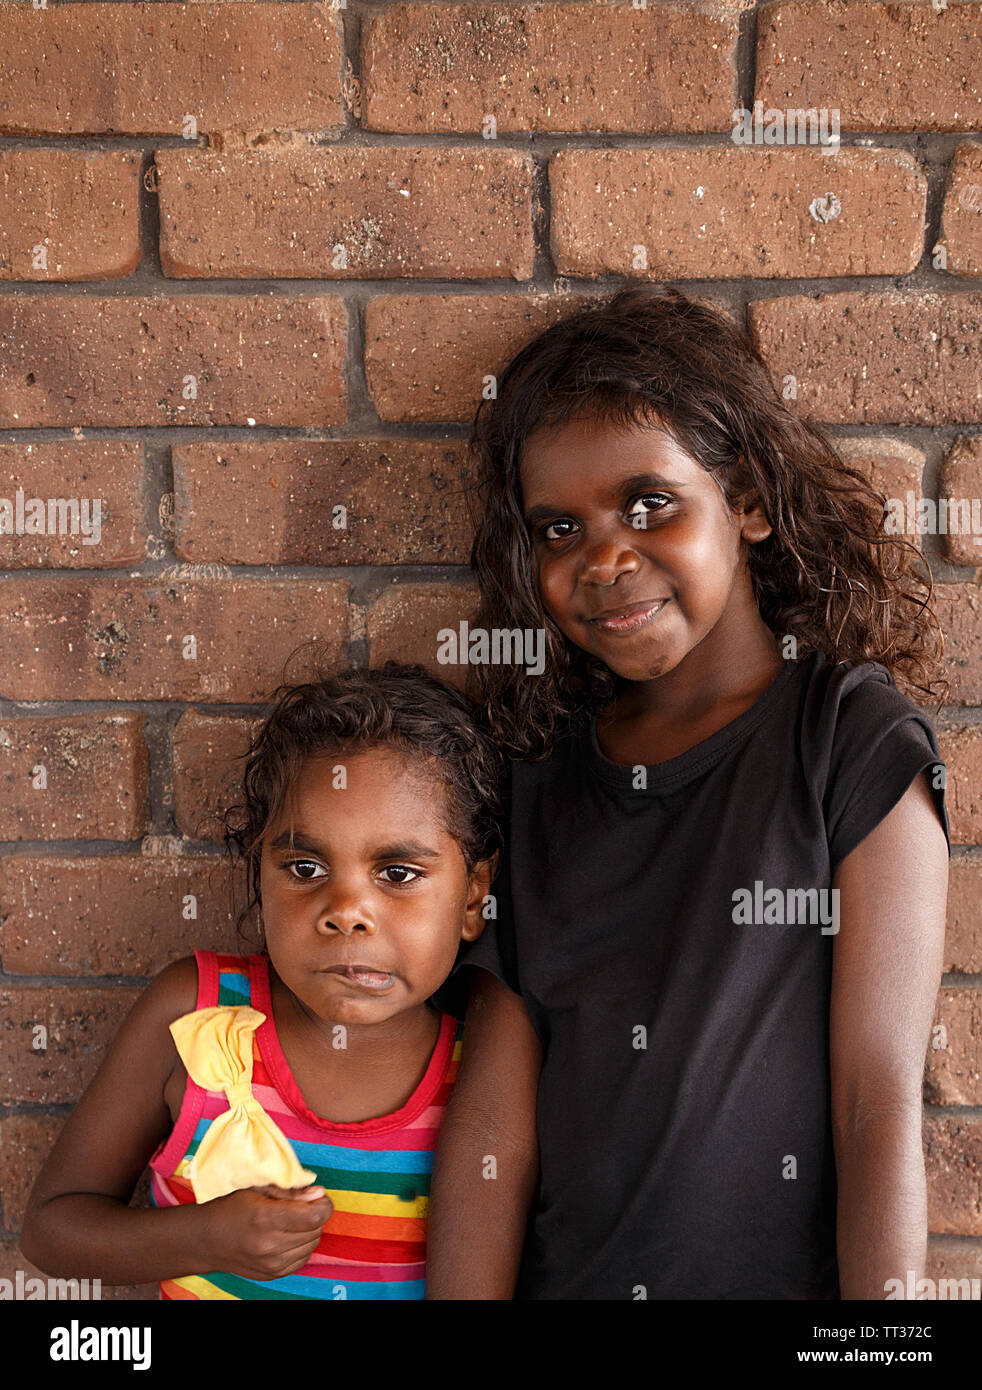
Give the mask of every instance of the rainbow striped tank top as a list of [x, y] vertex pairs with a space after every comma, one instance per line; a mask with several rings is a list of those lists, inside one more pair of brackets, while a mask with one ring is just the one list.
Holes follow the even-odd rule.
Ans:
[[[160, 1282], [162, 1299], [353, 1299], [366, 1300], [424, 1298], [426, 1221], [433, 1150], [458, 1066], [463, 1025], [444, 1012], [435, 1049], [420, 1084], [400, 1110], [361, 1122], [335, 1123], [317, 1116], [307, 1107], [282, 1054], [273, 1021], [267, 955], [239, 956], [196, 950], [199, 982], [196, 1008], [247, 1004], [267, 1015], [253, 1036], [253, 1094], [292, 1145], [300, 1164], [316, 1172], [316, 1182], [327, 1190], [335, 1209], [323, 1229], [321, 1242], [304, 1268], [282, 1278], [262, 1282], [218, 1271]], [[159, 1207], [193, 1203], [195, 1198], [185, 1173], [212, 1120], [229, 1108], [224, 1093], [204, 1090], [188, 1078], [181, 1110], [172, 1132], [150, 1159], [152, 1205]]]

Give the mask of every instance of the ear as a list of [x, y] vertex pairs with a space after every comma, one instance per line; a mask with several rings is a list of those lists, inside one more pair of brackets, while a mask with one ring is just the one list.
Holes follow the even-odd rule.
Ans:
[[474, 941], [482, 934], [487, 920], [484, 915], [486, 900], [490, 893], [490, 886], [498, 870], [500, 855], [496, 852], [490, 859], [478, 862], [470, 873], [468, 883], [468, 893], [461, 933], [461, 939], [465, 941]]
[[[751, 545], [763, 540], [772, 533], [773, 528], [768, 521], [756, 492], [748, 488], [736, 510], [741, 531], [741, 537]], [[739, 462], [745, 477], [747, 477], [746, 460], [741, 454]]]

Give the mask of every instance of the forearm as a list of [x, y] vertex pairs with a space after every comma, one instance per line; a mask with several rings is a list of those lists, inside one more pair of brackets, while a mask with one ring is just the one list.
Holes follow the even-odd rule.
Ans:
[[54, 1197], [31, 1212], [25, 1223], [21, 1248], [25, 1256], [46, 1273], [59, 1278], [97, 1278], [107, 1285], [153, 1282], [210, 1270], [207, 1214], [203, 1207], [194, 1204], [157, 1209], [133, 1209], [115, 1198], [93, 1193], [72, 1193]]
[[888, 1279], [900, 1279], [906, 1289], [909, 1270], [915, 1283], [921, 1277], [926, 1256], [927, 1226], [926, 1185], [922, 1143], [920, 1101], [855, 1119], [836, 1139], [837, 1195], [837, 1241], [840, 1284], [842, 1299], [885, 1299]]
[[502, 1135], [483, 1114], [469, 1113], [462, 1107], [454, 1114], [452, 1098], [438, 1142], [428, 1224], [426, 1299], [431, 1300], [507, 1300], [513, 1297], [524, 1244], [527, 1219], [538, 1177], [538, 1154], [533, 1123], [527, 1133]]

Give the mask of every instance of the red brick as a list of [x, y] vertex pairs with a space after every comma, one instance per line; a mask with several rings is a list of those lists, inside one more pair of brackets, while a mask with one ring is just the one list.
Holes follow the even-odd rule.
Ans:
[[[731, 147], [714, 149], [563, 150], [550, 159], [552, 256], [561, 273], [582, 276], [622, 275], [645, 279], [713, 278], [902, 274], [914, 269], [922, 256], [927, 182], [916, 161], [903, 151], [844, 149], [833, 159], [816, 150], [765, 150]], [[839, 215], [822, 221], [835, 204], [823, 201], [831, 191], [839, 201]], [[812, 211], [818, 198], [824, 202], [817, 214]]]
[[[0, 280], [41, 281], [79, 281], [113, 279], [129, 275], [140, 262], [139, 217], [140, 153], [124, 151], [51, 150], [32, 148], [0, 150]], [[46, 265], [38, 265], [38, 246], [45, 247]]]
[[64, 1116], [45, 1114], [8, 1115], [0, 1121], [0, 1200], [3, 1210], [3, 1226], [9, 1231], [19, 1234], [25, 1209], [34, 1182], [64, 1124]]
[[754, 337], [776, 380], [791, 374], [797, 379], [797, 409], [808, 418], [835, 423], [934, 425], [982, 421], [982, 381], [973, 362], [982, 345], [982, 294], [840, 293], [813, 298], [793, 297], [754, 302], [748, 308]]
[[[941, 988], [931, 1042], [928, 1047], [925, 1092], [925, 1099], [937, 1105], [982, 1106], [982, 991], [969, 988]], [[935, 1041], [945, 1042], [943, 1047], [935, 1047]]]
[[861, 0], [797, 0], [793, 3], [769, 5], [759, 10], [756, 97], [767, 107], [787, 108], [814, 107], [839, 108], [841, 129], [863, 131], [974, 130], [982, 126], [982, 93], [978, 81], [978, 57], [982, 40], [982, 11], [977, 4], [954, 3], [941, 10], [928, 3], [879, 4]]
[[525, 131], [701, 131], [729, 129], [735, 91], [734, 49], [739, 15], [657, 3], [638, 10], [624, 5], [561, 5], [395, 4], [365, 22], [362, 53], [362, 123], [369, 129], [393, 132], [485, 132], [487, 116], [494, 116], [498, 133]]
[[938, 731], [941, 756], [947, 767], [946, 790], [946, 801], [953, 844], [982, 844], [982, 726], [971, 726], [966, 728]]
[[365, 146], [298, 148], [227, 152], [168, 150], [156, 154], [159, 183], [162, 267], [166, 275], [179, 277], [278, 276], [346, 279], [403, 277], [498, 278], [530, 279], [535, 255], [532, 225], [532, 163], [530, 157], [511, 150]]
[[[258, 701], [279, 681], [281, 665], [299, 645], [320, 638], [322, 660], [336, 662], [345, 651], [347, 585], [344, 581], [280, 580], [186, 580], [177, 574], [148, 578], [107, 579], [51, 578], [10, 579], [0, 582], [0, 641], [6, 660], [5, 694], [11, 699]], [[195, 639], [196, 657], [183, 657], [190, 637]]]
[[328, 4], [253, 3], [246, 4], [66, 3], [38, 9], [22, 4], [3, 4], [4, 63], [0, 73], [0, 134], [185, 134], [187, 115], [195, 117], [198, 136], [228, 129], [258, 131], [340, 128], [344, 121], [339, 89], [340, 17]]
[[467, 665], [441, 664], [437, 658], [439, 630], [446, 628], [458, 629], [461, 620], [473, 621], [478, 596], [474, 585], [426, 584], [407, 583], [394, 586], [380, 596], [371, 607], [366, 620], [372, 667], [380, 666], [387, 659], [419, 663], [447, 683], [462, 689], [467, 675]]
[[470, 421], [482, 395], [486, 377], [500, 375], [517, 349], [544, 329], [590, 301], [586, 295], [386, 295], [371, 300], [365, 310], [365, 369], [369, 390], [379, 416], [384, 420]]
[[943, 208], [940, 239], [946, 250], [947, 262], [944, 268], [949, 272], [961, 275], [982, 276], [982, 145], [975, 143], [965, 143], [957, 149], [950, 168]]
[[0, 1104], [75, 1102], [90, 1082], [123, 1019], [141, 991], [131, 987], [97, 988], [64, 987], [47, 988], [31, 987], [0, 989], [0, 1050], [6, 1061], [0, 1081]]
[[244, 769], [242, 759], [261, 721], [204, 714], [191, 709], [181, 716], [173, 734], [174, 778], [174, 817], [181, 831], [191, 837], [222, 842], [222, 827], [219, 818], [232, 804], [242, 800], [241, 786]]
[[944, 968], [946, 972], [982, 974], [982, 856], [959, 856], [951, 860], [949, 874], [947, 921]]
[[945, 672], [951, 684], [949, 699], [951, 704], [974, 705], [982, 703], [982, 590], [974, 584], [955, 583], [951, 584], [935, 584], [934, 593], [936, 611], [945, 636]]
[[[136, 443], [100, 440], [80, 442], [66, 441], [20, 444], [0, 444], [0, 472], [5, 501], [16, 509], [16, 490], [23, 489], [25, 510], [30, 499], [40, 498], [45, 504], [43, 523], [47, 528], [47, 499], [89, 501], [88, 518], [79, 517], [77, 533], [5, 534], [6, 526], [17, 527], [16, 512], [10, 517], [0, 516], [0, 564], [7, 569], [23, 567], [104, 568], [131, 566], [146, 559], [145, 523], [146, 496], [141, 445]], [[101, 499], [97, 527], [94, 499]], [[87, 520], [89, 537], [82, 533], [81, 520]], [[60, 512], [54, 511], [54, 526], [59, 526]]]
[[[145, 716], [129, 713], [76, 716], [3, 718], [0, 733], [0, 840], [102, 839], [128, 841], [138, 837], [147, 826], [148, 785], [147, 752], [144, 735]], [[34, 770], [43, 767], [46, 787], [32, 785], [41, 775]]]
[[202, 425], [333, 425], [344, 419], [345, 407], [341, 370], [346, 338], [346, 312], [339, 298], [300, 299], [290, 296], [98, 297], [62, 295], [0, 298], [0, 427]]
[[982, 437], [970, 437], [958, 439], [942, 465], [939, 486], [939, 495], [944, 498], [968, 501], [969, 512], [974, 511], [974, 519], [959, 515], [957, 524], [962, 527], [963, 520], [968, 520], [972, 534], [968, 534], [962, 529], [956, 534], [949, 531], [943, 539], [945, 557], [955, 564], [977, 566], [982, 565], [982, 532], [973, 529], [982, 509]]
[[[4, 969], [7, 974], [149, 976], [197, 947], [233, 952], [239, 948], [232, 917], [228, 869], [221, 856], [113, 856], [69, 859], [13, 855], [0, 862], [0, 901], [3, 909], [2, 944]], [[140, 902], [139, 912], [133, 913], [134, 899]]]
[[[943, 1280], [948, 1281], [977, 1280], [976, 1289], [982, 1284], [982, 1242], [939, 1236], [929, 1239], [926, 1275], [939, 1283]], [[966, 1293], [965, 1286], [961, 1285], [952, 1296], [958, 1297]], [[974, 1292], [969, 1285], [968, 1297]]]
[[[0, 1278], [10, 1280], [12, 1285], [21, 1270], [26, 1295], [33, 1298], [43, 1286], [27, 1282], [33, 1280], [43, 1280], [45, 1289], [51, 1288], [51, 1298], [61, 1301], [65, 1296], [63, 1283], [47, 1284], [48, 1276], [26, 1259], [17, 1246], [3, 1243], [0, 1247]], [[159, 1298], [159, 1286], [155, 1284], [145, 1284], [133, 1286], [113, 1286], [101, 1284], [98, 1297], [101, 1301], [149, 1301]], [[79, 1289], [87, 1290], [89, 1299], [96, 1299], [95, 1282], [90, 1280], [88, 1286], [79, 1282]], [[85, 1304], [81, 1302], [72, 1304], [80, 1321], [84, 1321], [83, 1311]]]
[[923, 1125], [925, 1157], [928, 1186], [928, 1225], [932, 1232], [960, 1235], [982, 1235], [982, 1118], [971, 1116], [952, 1118], [927, 1116]]
[[[913, 494], [913, 515], [916, 519], [916, 504], [922, 493], [922, 481], [925, 458], [923, 451], [905, 442], [887, 437], [838, 437], [833, 443], [846, 464], [861, 473], [887, 501], [896, 500], [901, 504], [906, 524], [908, 493]], [[903, 538], [920, 547], [920, 534], [915, 530], [905, 534]]]
[[466, 503], [465, 484], [469, 474], [464, 445], [452, 441], [368, 440], [283, 441], [265, 445], [248, 443], [194, 444], [174, 449], [176, 551], [187, 561], [217, 560], [232, 564], [307, 564], [325, 566], [352, 564], [466, 564], [473, 532]]

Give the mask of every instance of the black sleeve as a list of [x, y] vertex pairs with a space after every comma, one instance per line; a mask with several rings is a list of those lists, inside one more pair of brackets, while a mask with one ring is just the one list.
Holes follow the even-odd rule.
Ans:
[[830, 752], [824, 806], [832, 872], [890, 812], [922, 771], [927, 770], [936, 810], [950, 848], [950, 835], [944, 794], [945, 770], [934, 731], [926, 716], [889, 681], [874, 677], [872, 672], [886, 672], [870, 663], [865, 673], [863, 667], [854, 668], [840, 690], [836, 710], [835, 733]]

